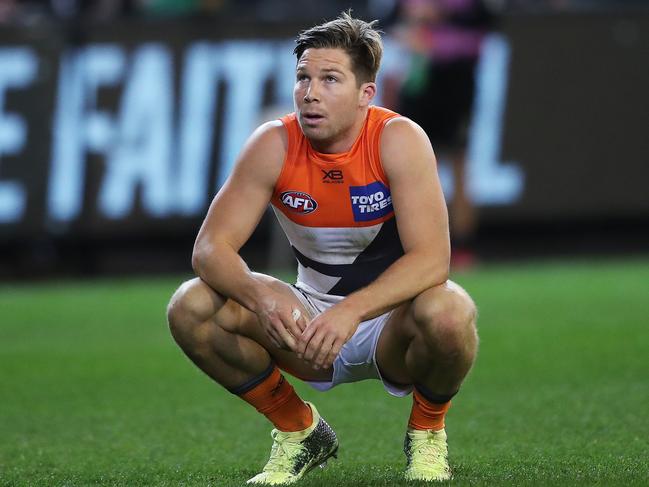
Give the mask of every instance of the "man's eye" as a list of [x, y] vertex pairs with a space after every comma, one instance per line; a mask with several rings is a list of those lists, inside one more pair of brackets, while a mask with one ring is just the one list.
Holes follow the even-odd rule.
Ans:
[[329, 82], [336, 82], [337, 80], [337, 78], [333, 76], [327, 76], [326, 80]]

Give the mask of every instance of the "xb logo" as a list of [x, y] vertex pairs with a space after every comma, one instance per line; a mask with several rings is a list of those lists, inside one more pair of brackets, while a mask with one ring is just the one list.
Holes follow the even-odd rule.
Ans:
[[343, 183], [343, 172], [340, 170], [330, 170], [328, 171], [321, 169], [322, 173], [323, 173], [322, 182], [327, 183]]

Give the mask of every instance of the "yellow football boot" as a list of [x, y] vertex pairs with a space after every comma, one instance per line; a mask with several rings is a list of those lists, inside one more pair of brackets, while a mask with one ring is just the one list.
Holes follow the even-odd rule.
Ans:
[[309, 428], [296, 432], [283, 432], [273, 428], [271, 435], [273, 442], [270, 457], [262, 472], [247, 481], [248, 484], [278, 485], [290, 484], [297, 481], [314, 468], [319, 465], [323, 467], [329, 457], [337, 458], [338, 440], [333, 430], [319, 414], [313, 404], [307, 402], [312, 411], [313, 423]]
[[404, 444], [404, 453], [406, 454], [407, 462], [405, 476], [407, 480], [439, 481], [443, 481], [451, 479], [452, 475], [450, 467], [448, 463], [447, 435], [444, 429], [438, 431], [426, 430], [416, 430], [408, 428]]

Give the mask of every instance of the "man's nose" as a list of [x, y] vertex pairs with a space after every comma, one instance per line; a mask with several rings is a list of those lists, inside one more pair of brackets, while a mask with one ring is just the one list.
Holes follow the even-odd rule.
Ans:
[[310, 82], [305, 94], [304, 99], [304, 101], [308, 103], [312, 102], [320, 100], [319, 99], [319, 90], [317, 84], [318, 83]]

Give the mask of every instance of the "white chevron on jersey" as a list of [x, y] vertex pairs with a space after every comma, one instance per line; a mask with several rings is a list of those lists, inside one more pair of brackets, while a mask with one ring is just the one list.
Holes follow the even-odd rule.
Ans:
[[374, 239], [384, 223], [363, 227], [309, 227], [300, 225], [290, 220], [273, 206], [273, 210], [291, 245], [308, 258], [321, 263], [334, 265], [351, 264], [367, 247]]

